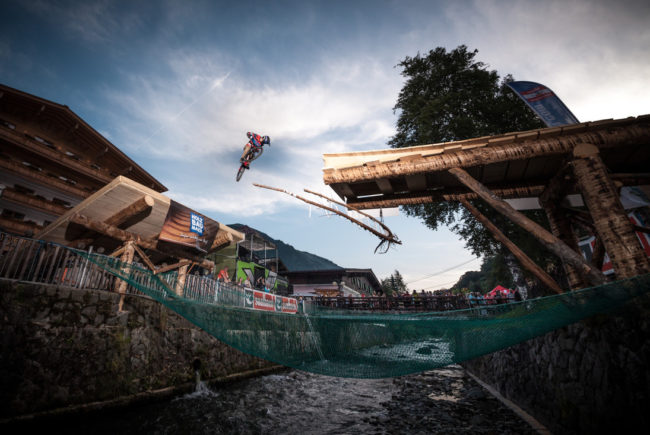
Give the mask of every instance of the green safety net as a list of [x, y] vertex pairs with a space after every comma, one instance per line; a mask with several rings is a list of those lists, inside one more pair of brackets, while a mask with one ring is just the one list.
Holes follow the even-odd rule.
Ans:
[[563, 294], [511, 303], [445, 312], [411, 313], [385, 313], [327, 309], [310, 306], [301, 307], [297, 314], [261, 311], [243, 308], [244, 293], [241, 289], [223, 286], [210, 292], [194, 288], [180, 297], [173, 292], [175, 275], [155, 274], [134, 264], [124, 264], [114, 258], [77, 251], [88, 260], [129, 283], [134, 288], [161, 303], [223, 342], [246, 353], [289, 367], [330, 376], [358, 378], [377, 378], [399, 376], [428, 370], [467, 360], [508, 347], [599, 313], [606, 313], [647, 292], [650, 287], [650, 274]]

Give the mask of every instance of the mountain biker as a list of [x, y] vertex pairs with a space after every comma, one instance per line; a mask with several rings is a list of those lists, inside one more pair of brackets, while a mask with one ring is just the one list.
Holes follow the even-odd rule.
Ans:
[[243, 153], [239, 161], [247, 166], [247, 161], [244, 160], [249, 151], [253, 147], [261, 147], [267, 144], [270, 146], [270, 140], [269, 136], [261, 136], [257, 134], [251, 132], [247, 132], [247, 136], [249, 140], [244, 147]]

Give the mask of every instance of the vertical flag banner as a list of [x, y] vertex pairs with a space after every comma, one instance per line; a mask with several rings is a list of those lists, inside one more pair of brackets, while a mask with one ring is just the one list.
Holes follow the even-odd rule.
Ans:
[[526, 81], [514, 81], [507, 84], [535, 113], [548, 127], [553, 127], [579, 123], [579, 121], [559, 98], [547, 87], [538, 83]]

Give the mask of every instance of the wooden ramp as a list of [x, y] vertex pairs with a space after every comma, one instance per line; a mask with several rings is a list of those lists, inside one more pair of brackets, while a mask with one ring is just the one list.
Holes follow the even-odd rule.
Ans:
[[[40, 239], [75, 247], [92, 246], [96, 249], [101, 248], [109, 252], [119, 246], [128, 239], [132, 239], [143, 248], [158, 251], [158, 257], [162, 254], [183, 258], [202, 258], [205, 254], [243, 240], [244, 234], [177, 203], [164, 195], [123, 176], [118, 176], [114, 180], [53, 222], [35, 236]], [[186, 222], [191, 225], [190, 219], [198, 220], [202, 223], [203, 235], [195, 229], [182, 227]], [[179, 249], [174, 249], [179, 237], [189, 240]], [[170, 217], [170, 210], [174, 208], [182, 212]]]

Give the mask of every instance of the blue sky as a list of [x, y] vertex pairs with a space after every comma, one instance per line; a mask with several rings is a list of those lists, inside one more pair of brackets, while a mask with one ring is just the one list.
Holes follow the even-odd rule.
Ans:
[[[417, 220], [403, 216], [386, 217], [386, 222], [404, 243], [382, 255], [372, 253], [378, 239], [340, 217], [329, 217], [286, 195], [255, 188], [253, 181], [301, 194], [303, 187], [329, 194], [322, 181], [322, 153], [382, 149], [395, 131], [396, 115], [391, 111], [404, 80], [396, 66], [404, 58], [442, 46], [450, 50], [462, 44], [479, 51], [478, 58], [503, 75], [510, 73], [517, 79], [542, 82], [555, 91], [581, 122], [650, 114], [650, 4], [640, 1], [343, 1], [238, 1], [3, 1], [0, 31], [0, 83], [66, 105], [168, 187], [168, 196], [221, 222], [248, 224], [303, 250], [323, 256], [345, 267], [372, 268], [381, 280], [397, 268], [414, 289], [450, 286], [465, 270], [476, 270], [480, 265], [449, 230], [430, 231]], [[233, 179], [247, 130], [271, 136], [272, 145], [238, 184]]]

